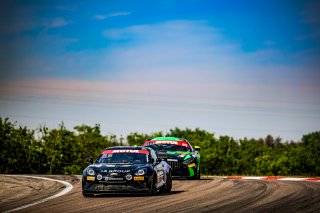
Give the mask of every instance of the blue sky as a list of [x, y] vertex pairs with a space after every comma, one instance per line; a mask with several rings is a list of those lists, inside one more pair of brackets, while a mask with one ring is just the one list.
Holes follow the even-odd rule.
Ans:
[[149, 133], [157, 131], [165, 132], [174, 127], [185, 128], [200, 128], [221, 135], [228, 135], [236, 138], [251, 137], [264, 137], [268, 134], [288, 140], [299, 140], [303, 135], [320, 129], [320, 18], [318, 14], [320, 7], [319, 1], [155, 1], [0, 1], [0, 101], [1, 117], [7, 117], [31, 128], [39, 128], [42, 124], [54, 129], [62, 120], [71, 130], [75, 125], [84, 124], [92, 125], [99, 123], [104, 134], [126, 135], [131, 132]]

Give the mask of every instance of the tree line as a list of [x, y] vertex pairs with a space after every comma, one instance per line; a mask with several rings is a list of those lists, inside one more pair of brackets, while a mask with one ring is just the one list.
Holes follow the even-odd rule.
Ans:
[[[98, 157], [102, 150], [108, 147], [122, 145], [140, 145], [148, 138], [159, 136], [163, 136], [163, 132], [159, 132], [148, 134], [143, 134], [135, 132], [128, 134], [125, 143], [114, 135], [102, 136], [99, 124], [93, 126], [81, 125], [75, 126], [72, 131], [67, 129], [63, 123], [59, 124], [58, 128], [49, 130], [46, 126], [41, 127], [35, 130], [28, 129], [27, 127], [18, 126], [16, 122], [11, 122], [8, 118], [0, 119], [0, 173], [21, 174], [81, 174], [83, 169], [88, 165], [84, 160], [88, 157]], [[245, 138], [236, 140], [228, 136], [215, 137], [214, 133], [199, 129], [185, 129], [173, 128], [166, 135], [185, 138], [193, 144], [201, 147], [201, 171], [203, 175], [263, 175], [286, 176], [320, 176], [320, 131], [310, 133], [303, 135], [301, 141], [292, 142], [283, 142], [280, 137], [275, 138], [269, 135], [264, 138], [254, 139]]]

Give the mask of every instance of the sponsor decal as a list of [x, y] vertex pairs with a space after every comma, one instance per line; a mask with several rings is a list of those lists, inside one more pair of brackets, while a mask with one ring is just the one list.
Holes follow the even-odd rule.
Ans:
[[105, 177], [105, 181], [120, 181], [124, 179], [122, 178], [108, 177]]
[[190, 148], [189, 144], [184, 142], [181, 142], [181, 146], [183, 146], [189, 148]]
[[144, 180], [144, 176], [135, 176], [134, 179], [134, 181], [143, 181]]
[[127, 180], [132, 180], [132, 175], [130, 174], [128, 174], [125, 176]]
[[141, 154], [147, 154], [148, 156], [149, 152], [148, 150], [143, 150], [127, 149], [116, 149], [114, 150], [106, 150], [102, 152], [102, 154], [106, 154], [121, 153], [126, 153]]
[[[166, 140], [168, 141], [150, 141], [149, 140], [148, 145], [153, 144], [157, 145], [164, 144], [168, 144], [172, 145], [183, 146], [189, 148], [190, 148], [189, 144], [187, 142], [181, 141], [172, 141]], [[146, 145], [146, 144], [147, 143], [143, 144]]]
[[87, 181], [94, 181], [95, 179], [95, 177], [93, 176], [87, 176]]
[[132, 150], [128, 149], [130, 150], [112, 150], [112, 153], [139, 153], [139, 150]]
[[178, 142], [176, 141], [155, 141], [154, 144], [169, 144], [178, 145]]
[[106, 172], [113, 173], [127, 173], [131, 171], [129, 170], [109, 170]]
[[120, 173], [108, 173], [112, 176], [116, 176], [120, 175]]
[[189, 164], [188, 167], [190, 168], [191, 167], [195, 167], [196, 166], [195, 163], [191, 163], [193, 164]]

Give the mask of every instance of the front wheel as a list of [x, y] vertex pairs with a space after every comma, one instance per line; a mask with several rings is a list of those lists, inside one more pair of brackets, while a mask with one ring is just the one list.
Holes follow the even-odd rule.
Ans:
[[153, 175], [152, 178], [153, 176], [151, 183], [150, 182], [149, 193], [150, 195], [154, 195], [156, 193], [157, 189], [156, 187], [157, 177], [154, 173]]
[[199, 171], [196, 176], [197, 176], [197, 179], [200, 180], [201, 178], [200, 169], [199, 167]]

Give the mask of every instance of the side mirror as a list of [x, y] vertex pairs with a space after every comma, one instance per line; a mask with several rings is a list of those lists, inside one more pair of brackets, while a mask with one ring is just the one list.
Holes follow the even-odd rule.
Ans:
[[193, 147], [196, 149], [194, 150], [200, 151], [202, 149], [198, 146]]
[[86, 162], [91, 163], [89, 164], [93, 164], [93, 158], [89, 157], [90, 158], [86, 158]]

